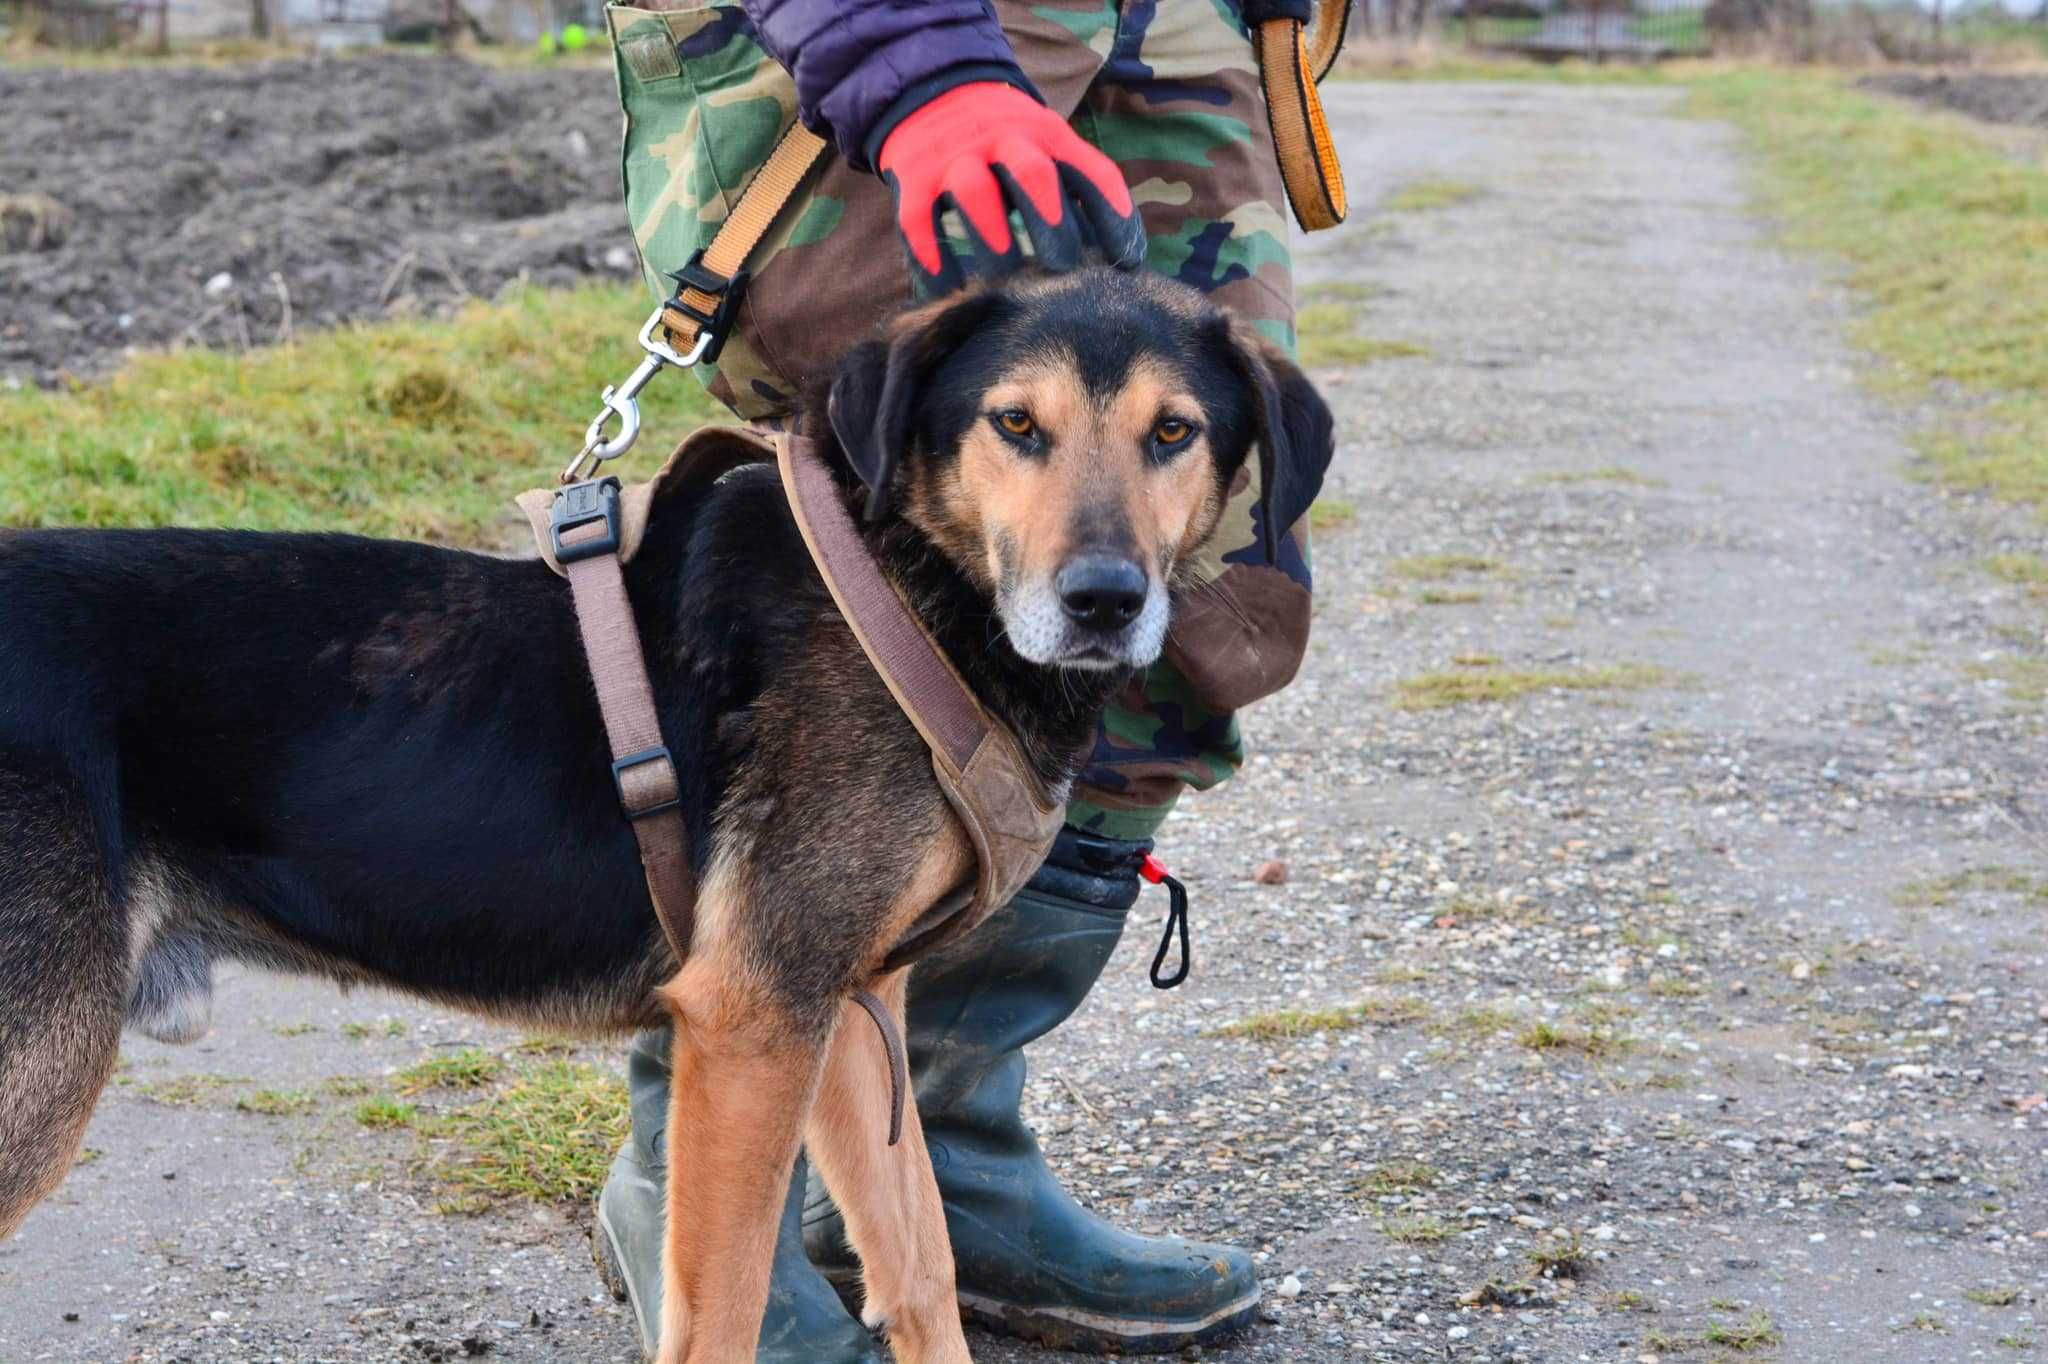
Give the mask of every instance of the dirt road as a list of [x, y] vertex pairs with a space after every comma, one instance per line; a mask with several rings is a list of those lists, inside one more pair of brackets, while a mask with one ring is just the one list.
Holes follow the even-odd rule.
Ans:
[[[1171, 996], [1143, 985], [1158, 907], [1149, 908], [1085, 1012], [1038, 1051], [1026, 1102], [1075, 1188], [1118, 1220], [1253, 1244], [1270, 1278], [1268, 1321], [1214, 1361], [1617, 1361], [1771, 1357], [1820, 1364], [2003, 1359], [2048, 1331], [2048, 812], [2041, 690], [2043, 606], [1980, 571], [1993, 549], [2042, 549], [2040, 524], [1953, 502], [1907, 476], [1911, 420], [1859, 391], [1844, 299], [1812, 264], [1780, 256], [1750, 214], [1734, 139], [1656, 90], [1351, 84], [1329, 90], [1359, 211], [1303, 255], [1310, 296], [1426, 353], [1328, 373], [1349, 434], [1329, 493], [1355, 512], [1318, 542], [1319, 637], [1302, 680], [1248, 718], [1258, 755], [1240, 781], [1187, 807], [1163, 847], [1195, 892], [1196, 975]], [[382, 1073], [463, 1040], [501, 1048], [511, 1037], [429, 1011], [245, 975], [222, 989], [217, 1031], [195, 1051], [137, 1042], [89, 1137], [98, 1153], [0, 1254], [0, 1358], [42, 1360], [629, 1359], [626, 1315], [593, 1294], [580, 1216], [510, 1204], [482, 1217], [434, 1216], [403, 1137], [362, 1130], [341, 1098], [288, 1118], [236, 1111], [237, 1095]], [[1350, 1007], [1352, 1024], [1277, 1038], [1211, 1035], [1259, 1015]], [[1395, 703], [1526, 687], [1508, 702], [1410, 710]], [[1018, 1363], [1056, 1357], [982, 1338], [977, 1358]], [[168, 1107], [166, 1078], [234, 1076]], [[1286, 884], [1253, 885], [1252, 868], [1279, 858]]]

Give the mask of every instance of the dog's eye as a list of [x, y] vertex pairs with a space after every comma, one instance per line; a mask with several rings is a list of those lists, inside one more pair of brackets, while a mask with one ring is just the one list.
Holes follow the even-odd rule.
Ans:
[[1025, 438], [1030, 436], [1036, 431], [1035, 424], [1029, 415], [1020, 409], [1012, 409], [1000, 410], [993, 414], [993, 419], [999, 430], [1008, 435], [1017, 438]]
[[1174, 447], [1182, 444], [1192, 437], [1195, 429], [1191, 423], [1176, 418], [1168, 418], [1159, 422], [1155, 427], [1153, 434], [1154, 439], [1161, 447]]

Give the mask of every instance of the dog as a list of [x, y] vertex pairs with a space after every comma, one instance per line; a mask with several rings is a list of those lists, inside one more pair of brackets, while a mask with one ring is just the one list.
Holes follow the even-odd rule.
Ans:
[[[928, 748], [873, 671], [816, 573], [771, 468], [736, 470], [653, 522], [625, 573], [665, 736], [676, 760], [700, 893], [692, 944], [681, 969], [662, 936], [610, 775], [604, 733], [565, 585], [538, 562], [337, 535], [168, 530], [0, 532], [0, 1238], [71, 1168], [125, 1024], [164, 1041], [194, 1041], [209, 1028], [212, 962], [222, 959], [401, 991], [508, 1023], [592, 1035], [676, 1022], [660, 1360], [717, 1364], [752, 1357], [787, 1180], [801, 1143], [832, 1190], [864, 1267], [865, 1318], [906, 1362], [967, 1360], [941, 1203], [914, 1115], [891, 1148], [882, 1042], [849, 1016], [853, 992], [872, 987], [901, 1025], [907, 970], [880, 971], [884, 955], [926, 909], [973, 875], [974, 855], [933, 779]], [[1307, 511], [1333, 452], [1331, 412], [1285, 354], [1193, 291], [1160, 278], [1096, 269], [1013, 279], [905, 312], [843, 358], [809, 411], [837, 482], [881, 567], [986, 706], [1012, 728], [1046, 789], [1065, 797], [1109, 700], [1160, 655], [1193, 561], [1256, 459], [1268, 528], [1283, 532]]]

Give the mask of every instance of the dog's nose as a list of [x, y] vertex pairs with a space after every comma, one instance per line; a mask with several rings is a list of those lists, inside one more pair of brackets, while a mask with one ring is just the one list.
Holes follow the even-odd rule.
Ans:
[[1098, 555], [1076, 558], [1060, 568], [1055, 585], [1065, 613], [1075, 623], [1096, 630], [1120, 630], [1136, 618], [1146, 602], [1147, 580], [1142, 568], [1126, 559]]

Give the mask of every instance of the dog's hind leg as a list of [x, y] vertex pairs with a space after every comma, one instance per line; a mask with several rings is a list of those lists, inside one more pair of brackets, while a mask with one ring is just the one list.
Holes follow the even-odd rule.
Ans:
[[129, 946], [93, 826], [77, 788], [53, 774], [32, 773], [0, 752], [0, 1239], [12, 1234], [36, 1203], [55, 1189], [73, 1165], [96, 1100], [115, 1064], [128, 984]]
[[724, 1364], [753, 1358], [766, 1304], [778, 1218], [832, 1026], [831, 1010], [786, 1008], [733, 954], [707, 953], [694, 957], [664, 992], [676, 1015], [670, 1122], [667, 1135], [668, 1195], [660, 1364]]
[[[956, 1296], [954, 1265], [941, 1198], [913, 1103], [907, 1097], [901, 1139], [894, 1148], [885, 1144], [890, 1118], [889, 1058], [865, 1011], [851, 1002], [845, 1005], [806, 1130], [806, 1149], [831, 1192], [862, 1265], [865, 1290], [864, 1321], [872, 1329], [884, 1330], [897, 1359], [905, 1364], [958, 1364], [969, 1359]], [[895, 972], [876, 991], [902, 1034], [907, 970]]]

